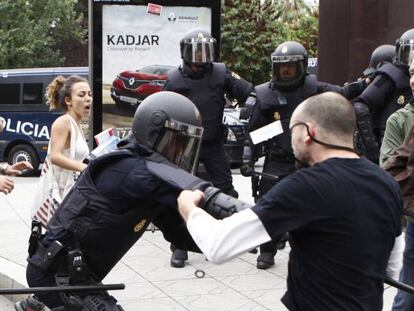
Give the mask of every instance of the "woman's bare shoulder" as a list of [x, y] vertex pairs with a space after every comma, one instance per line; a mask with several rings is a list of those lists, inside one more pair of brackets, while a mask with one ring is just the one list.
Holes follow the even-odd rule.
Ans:
[[61, 116], [60, 116], [54, 121], [52, 125], [52, 129], [69, 130], [70, 130], [70, 122], [69, 117], [65, 114]]

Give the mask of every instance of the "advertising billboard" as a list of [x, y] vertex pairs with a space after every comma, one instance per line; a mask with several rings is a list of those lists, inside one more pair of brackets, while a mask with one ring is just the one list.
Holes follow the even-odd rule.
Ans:
[[198, 0], [164, 1], [114, 0], [110, 1], [102, 0], [91, 0], [90, 5], [90, 51], [90, 63], [93, 85], [94, 101], [92, 126], [94, 135], [108, 128], [126, 128], [131, 126], [133, 114], [140, 102], [148, 96], [161, 90], [167, 78], [167, 71], [181, 64], [180, 47], [180, 40], [188, 30], [195, 28], [208, 30], [220, 41], [220, 1], [202, 1]]

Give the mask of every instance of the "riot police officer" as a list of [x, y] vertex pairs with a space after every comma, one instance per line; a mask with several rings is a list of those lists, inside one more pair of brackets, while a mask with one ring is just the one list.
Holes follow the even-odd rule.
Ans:
[[[221, 189], [226, 193], [237, 198], [238, 194], [233, 187], [230, 167], [225, 152], [223, 141], [223, 130], [222, 121], [225, 104], [225, 92], [243, 104], [252, 89], [253, 85], [229, 70], [223, 63], [214, 62], [216, 50], [216, 41], [207, 30], [193, 29], [186, 33], [180, 42], [182, 65], [168, 72], [168, 80], [163, 89], [179, 93], [192, 100], [202, 115], [202, 123], [204, 130], [199, 161], [203, 164], [209, 179], [216, 187]], [[171, 245], [172, 250], [171, 267], [184, 267], [187, 254]]]
[[[163, 172], [157, 172], [157, 166], [181, 168], [189, 172], [194, 172], [197, 164], [198, 154], [203, 130], [200, 113], [192, 102], [184, 96], [170, 92], [161, 92], [147, 97], [136, 110], [132, 127], [132, 136], [123, 142], [123, 146], [108, 154], [99, 157], [91, 161], [50, 221], [45, 236], [38, 240], [31, 242], [27, 270], [27, 281], [30, 287], [56, 285], [55, 275], [60, 275], [59, 281], [60, 285], [93, 284], [101, 281], [142, 235], [147, 227], [152, 221], [163, 233], [165, 238], [182, 248], [197, 251], [197, 248], [189, 235], [176, 207], [176, 199], [181, 189], [160, 178]], [[118, 310], [115, 299], [106, 293], [92, 293], [78, 299], [83, 306], [93, 305], [100, 310]], [[50, 308], [58, 307], [75, 300], [55, 293], [38, 295], [38, 298]], [[28, 310], [35, 305], [34, 298], [31, 297], [19, 303], [20, 310]]]
[[[348, 98], [352, 98], [359, 94], [366, 86], [364, 80], [355, 82], [342, 87], [318, 81], [315, 76], [307, 72], [308, 54], [302, 44], [294, 41], [288, 41], [279, 45], [271, 55], [271, 81], [255, 86], [254, 90], [256, 101], [253, 112], [248, 125], [248, 131], [250, 132], [273, 122], [280, 121], [283, 132], [264, 143], [265, 157], [263, 168], [263, 172], [268, 174], [277, 175], [279, 180], [295, 171], [295, 159], [291, 145], [291, 137], [288, 126], [293, 111], [305, 99], [313, 95], [328, 91], [333, 91], [341, 94]], [[270, 242], [260, 246], [261, 253], [257, 259], [257, 269], [267, 269], [274, 265], [274, 257], [278, 248]], [[253, 196], [257, 199], [264, 195], [277, 181], [264, 176], [260, 178], [253, 176], [252, 180]], [[251, 146], [254, 151], [250, 159], [256, 158], [257, 147]], [[285, 236], [277, 247], [283, 249]], [[253, 159], [249, 165], [253, 165]]]
[[374, 49], [374, 50], [371, 55], [369, 64], [368, 68], [363, 71], [363, 73], [365, 77], [369, 77], [373, 75], [377, 69], [386, 63], [392, 63], [396, 57], [395, 46], [387, 44], [383, 45], [381, 45]]
[[361, 151], [373, 162], [378, 163], [379, 157], [379, 150], [385, 129], [386, 121], [391, 114], [404, 106], [409, 102], [412, 97], [412, 93], [409, 84], [409, 75], [408, 73], [409, 59], [413, 52], [414, 40], [414, 29], [410, 29], [402, 34], [400, 38], [396, 41], [395, 49], [396, 53], [396, 57], [393, 62], [383, 64], [377, 69], [373, 75], [373, 80], [354, 102], [354, 106], [356, 113], [358, 130], [362, 146]]

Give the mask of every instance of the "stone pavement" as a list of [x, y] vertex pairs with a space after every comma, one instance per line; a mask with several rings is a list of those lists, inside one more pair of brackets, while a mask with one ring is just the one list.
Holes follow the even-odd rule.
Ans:
[[[255, 266], [257, 254], [245, 254], [227, 263], [217, 266], [206, 261], [203, 255], [190, 253], [187, 266], [181, 269], [171, 268], [169, 264], [170, 254], [169, 245], [163, 238], [159, 231], [153, 232], [146, 232], [142, 238], [125, 256], [102, 283], [125, 283], [126, 289], [122, 291], [112, 291], [111, 294], [116, 297], [126, 311], [151, 311], [220, 310], [254, 311], [265, 310], [285, 310], [280, 300], [285, 290], [287, 270], [288, 248], [277, 253], [275, 266], [265, 271], [257, 270]], [[8, 195], [0, 194], [0, 287], [13, 287], [26, 286], [25, 273], [27, 246], [30, 224], [29, 210], [31, 199], [35, 191], [37, 177], [27, 178], [17, 177], [15, 181], [16, 185], [14, 191]], [[239, 175], [237, 170], [233, 170], [235, 186], [243, 200], [252, 202], [249, 179]], [[396, 290], [387, 286], [384, 295], [384, 310], [389, 310]], [[13, 310], [13, 304], [3, 296], [0, 296], [0, 311]], [[201, 279], [194, 276], [195, 269], [202, 269], [207, 274]], [[20, 299], [20, 296], [7, 297], [12, 300]]]

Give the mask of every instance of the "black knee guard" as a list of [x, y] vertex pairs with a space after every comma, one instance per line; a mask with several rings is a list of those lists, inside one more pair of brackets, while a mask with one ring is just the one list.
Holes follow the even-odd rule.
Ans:
[[72, 293], [68, 294], [62, 294], [62, 299], [66, 305], [63, 310], [78, 311], [125, 311], [121, 306], [117, 305], [117, 300], [112, 296], [105, 292], [101, 292], [81, 297]]

